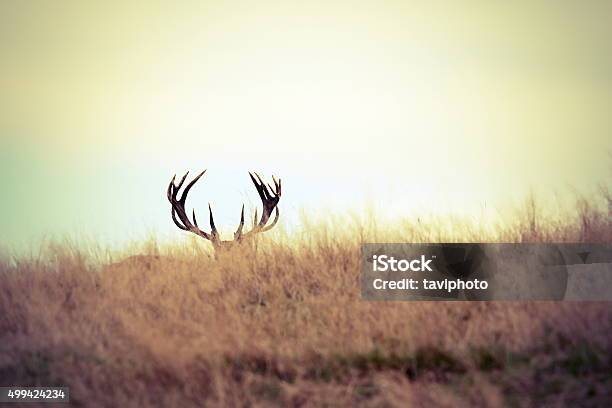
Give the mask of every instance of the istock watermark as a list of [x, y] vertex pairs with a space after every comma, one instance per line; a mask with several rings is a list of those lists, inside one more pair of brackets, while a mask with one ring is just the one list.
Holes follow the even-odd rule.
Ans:
[[362, 249], [362, 297], [366, 300], [587, 300], [612, 301], [612, 246], [608, 244], [363, 244]]
[[409, 270], [412, 271], [433, 271], [429, 265], [433, 260], [434, 258], [426, 259], [425, 255], [421, 255], [421, 259], [414, 259], [410, 260], [402, 259], [397, 260], [393, 256], [381, 255], [372, 255], [373, 270], [383, 272], [390, 270], [393, 271], [399, 271], [404, 272]]
[[396, 280], [385, 280], [377, 277], [373, 282], [374, 289], [379, 290], [385, 290], [389, 289], [393, 290], [397, 289], [408, 290], [417, 290], [421, 287], [426, 290], [445, 290], [450, 293], [456, 290], [471, 290], [475, 289], [484, 290], [488, 288], [488, 282], [485, 280], [479, 280], [477, 279], [465, 281], [460, 279], [452, 280], [445, 279], [441, 281], [439, 280], [428, 280], [424, 278], [420, 281], [412, 278], [407, 278]]

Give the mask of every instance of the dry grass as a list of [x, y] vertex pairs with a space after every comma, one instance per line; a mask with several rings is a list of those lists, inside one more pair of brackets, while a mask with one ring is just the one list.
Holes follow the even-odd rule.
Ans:
[[[612, 397], [611, 371], [612, 307], [606, 303], [536, 302], [527, 303], [365, 302], [360, 299], [359, 244], [366, 241], [428, 242], [451, 241], [589, 241], [612, 242], [610, 196], [603, 193], [603, 207], [583, 200], [576, 217], [560, 220], [540, 218], [534, 201], [515, 224], [486, 230], [475, 222], [399, 222], [393, 227], [354, 222], [340, 228], [332, 222], [304, 226], [303, 232], [259, 242], [257, 250], [230, 254], [214, 261], [201, 241], [182, 246], [161, 246], [152, 241], [129, 251], [142, 256], [109, 264], [104, 251], [93, 251], [66, 244], [48, 244], [38, 258], [0, 258], [0, 385], [69, 385], [73, 406], [342, 406], [359, 404], [365, 406], [604, 406]], [[125, 254], [113, 254], [113, 260], [122, 259]]]

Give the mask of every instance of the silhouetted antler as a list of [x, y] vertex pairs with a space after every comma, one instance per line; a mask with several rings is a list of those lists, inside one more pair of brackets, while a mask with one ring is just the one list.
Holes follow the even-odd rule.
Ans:
[[[175, 184], [176, 174], [172, 179], [167, 190], [167, 197], [172, 207], [171, 212], [173, 221], [177, 227], [182, 230], [191, 232], [212, 242], [215, 248], [231, 241], [220, 241], [219, 235], [215, 226], [211, 207], [209, 203], [209, 217], [211, 229], [210, 234], [198, 228], [198, 225], [194, 209], [192, 215], [192, 221], [188, 217], [185, 209], [185, 205], [188, 193], [193, 186], [204, 174], [205, 170], [189, 182], [178, 199], [177, 196], [189, 173], [185, 174], [177, 185]], [[234, 235], [234, 241], [240, 242], [244, 238], [251, 236], [257, 233], [268, 231], [275, 226], [279, 218], [279, 212], [278, 205], [281, 195], [281, 181], [272, 176], [274, 187], [265, 184], [257, 173], [249, 174], [255, 186], [262, 201], [263, 209], [261, 219], [257, 223], [257, 209], [255, 212], [254, 224], [252, 230], [243, 234], [244, 218], [244, 204], [242, 207], [240, 223]], [[274, 219], [270, 225], [266, 225], [268, 222], [273, 211], [276, 211]]]
[[[268, 231], [275, 226], [279, 218], [279, 214], [278, 203], [280, 199], [282, 190], [281, 185], [281, 180], [272, 176], [274, 184], [274, 188], [270, 185], [265, 184], [256, 172], [254, 177], [253, 174], [249, 172], [250, 177], [262, 201], [263, 206], [263, 210], [261, 218], [259, 222], [257, 222], [257, 209], [255, 213], [254, 225], [252, 230], [242, 235], [242, 230], [244, 223], [244, 205], [242, 206], [241, 219], [238, 229], [234, 235], [234, 239], [237, 240], [262, 232]], [[271, 215], [274, 210], [276, 210], [273, 222], [267, 226], [266, 225]]]
[[178, 185], [175, 185], [175, 181], [176, 175], [174, 175], [168, 187], [167, 194], [168, 199], [171, 204], [172, 208], [171, 212], [173, 220], [176, 226], [182, 230], [188, 231], [211, 241], [216, 246], [219, 242], [219, 236], [215, 226], [211, 208], [209, 203], [210, 224], [211, 226], [211, 233], [205, 232], [198, 227], [195, 211], [193, 209], [192, 218], [193, 222], [190, 221], [185, 209], [185, 204], [188, 193], [195, 183], [205, 174], [206, 170], [204, 170], [189, 183], [187, 185], [182, 193], [180, 198], [177, 198], [178, 193], [190, 172], [188, 172], [183, 176]]

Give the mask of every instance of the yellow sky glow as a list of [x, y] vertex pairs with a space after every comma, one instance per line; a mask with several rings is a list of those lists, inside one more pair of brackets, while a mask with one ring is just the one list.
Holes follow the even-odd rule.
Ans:
[[173, 173], [210, 168], [206, 184], [194, 193], [194, 205], [203, 211], [208, 200], [215, 204], [222, 229], [233, 229], [241, 201], [258, 202], [246, 175], [248, 169], [285, 178], [284, 219], [296, 221], [299, 209], [357, 210], [372, 203], [388, 217], [409, 216], [416, 211], [432, 210], [444, 213], [482, 214], [483, 207], [496, 208], [533, 190], [545, 193], [567, 187], [588, 188], [609, 177], [612, 121], [612, 53], [609, 2], [591, 2], [587, 5], [551, 2], [501, 4], [462, 2], [419, 4], [408, 2], [149, 2], [52, 2], [23, 1], [0, 4], [0, 110], [2, 182], [7, 192], [1, 217], [4, 243], [69, 231], [96, 231], [115, 240], [152, 229], [174, 233], [162, 191]]

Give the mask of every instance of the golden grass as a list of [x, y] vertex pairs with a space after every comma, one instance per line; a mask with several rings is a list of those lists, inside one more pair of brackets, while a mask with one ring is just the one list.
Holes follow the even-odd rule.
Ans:
[[207, 243], [193, 240], [190, 245], [158, 245], [154, 240], [108, 259], [105, 252], [64, 244], [47, 244], [38, 258], [0, 258], [0, 385], [69, 386], [74, 406], [351, 406], [600, 406], [611, 399], [612, 308], [609, 303], [535, 302], [365, 302], [360, 299], [359, 244], [370, 241], [409, 242], [478, 241], [513, 242], [530, 241], [612, 242], [612, 226], [609, 193], [601, 206], [583, 201], [574, 219], [539, 218], [536, 204], [530, 203], [514, 225], [486, 229], [476, 221], [399, 221], [393, 226], [337, 220], [304, 225], [302, 231], [259, 240], [256, 249], [244, 249], [212, 258]]

